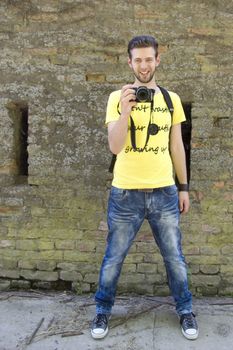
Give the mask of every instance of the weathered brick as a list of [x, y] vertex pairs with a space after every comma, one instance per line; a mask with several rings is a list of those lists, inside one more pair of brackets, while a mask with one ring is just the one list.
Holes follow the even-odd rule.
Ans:
[[[52, 260], [53, 261], [59, 261], [63, 260], [63, 252], [61, 251], [56, 251], [52, 250], [50, 251], [45, 250], [43, 251], [27, 251], [27, 259], [31, 260], [32, 261], [37, 261], [41, 260], [48, 261]], [[15, 254], [16, 257], [18, 257], [18, 259], [24, 258], [25, 257], [25, 253], [22, 253], [22, 251], [17, 251]], [[8, 254], [9, 255], [10, 255], [9, 251]], [[12, 255], [14, 255], [13, 253]]]
[[11, 281], [7, 280], [0, 280], [0, 291], [5, 291], [9, 289], [11, 284]]
[[36, 207], [32, 207], [31, 209], [31, 213], [33, 217], [43, 217], [47, 216], [48, 211], [47, 210], [46, 208]]
[[49, 290], [54, 289], [54, 282], [48, 281], [37, 281], [33, 280], [32, 282], [31, 280], [32, 288], [36, 289], [40, 289]]
[[[106, 219], [107, 201], [112, 176], [106, 171], [111, 157], [108, 147], [107, 130], [103, 127], [109, 93], [132, 80], [132, 73], [128, 67], [125, 38], [132, 32], [135, 22], [140, 22], [140, 32], [157, 32], [159, 48], [163, 63], [156, 73], [156, 78], [170, 90], [176, 91], [184, 101], [191, 104], [192, 133], [191, 148], [190, 214], [181, 216], [181, 227], [183, 236], [183, 250], [189, 267], [188, 273], [194, 295], [232, 295], [232, 273], [233, 257], [232, 212], [232, 100], [231, 91], [226, 94], [226, 87], [232, 84], [232, 25], [230, 15], [230, 5], [225, 2], [218, 2], [218, 12], [214, 1], [200, 7], [197, 2], [183, 2], [174, 7], [172, 2], [158, 2], [155, 8], [151, 8], [151, 0], [129, 6], [121, 1], [113, 8], [111, 2], [105, 2], [104, 10], [92, 2], [68, 0], [65, 6], [59, 6], [57, 1], [43, 1], [40, 6], [28, 6], [24, 20], [20, 14], [23, 8], [20, 1], [14, 2], [14, 6], [6, 6], [0, 1], [0, 13], [5, 19], [0, 21], [1, 43], [0, 58], [1, 62], [0, 133], [1, 144], [0, 151], [0, 270], [13, 276], [0, 279], [3, 289], [14, 285], [18, 288], [29, 286], [40, 288], [53, 288], [60, 285], [76, 287], [78, 293], [94, 291], [105, 249], [108, 230]], [[166, 284], [166, 273], [161, 255], [154, 241], [149, 223], [145, 220], [132, 246], [123, 267], [119, 290], [160, 295], [170, 294]], [[28, 175], [20, 174], [19, 157], [21, 146], [20, 138], [27, 133], [20, 133], [22, 113], [28, 113], [29, 122], [28, 137], [26, 141], [28, 157]], [[93, 28], [104, 21], [105, 25], [101, 33], [93, 34]], [[167, 20], [172, 17], [187, 18], [181, 25]], [[80, 274], [89, 280], [72, 282]], [[112, 26], [112, 18], [118, 18], [118, 26]], [[171, 33], [175, 33], [176, 39], [171, 41]], [[23, 280], [16, 274], [22, 270]], [[163, 34], [157, 31], [158, 26]]]
[[228, 255], [233, 255], [233, 244], [229, 244], [229, 245], [222, 247], [221, 252], [223, 253], [221, 254]]
[[105, 221], [101, 221], [99, 225], [98, 230], [106, 232], [108, 229], [107, 222]]
[[42, 22], [46, 22], [51, 23], [49, 22], [57, 21], [58, 19], [58, 14], [54, 13], [50, 13], [43, 12], [36, 14], [30, 14], [28, 17], [29, 22], [37, 22], [41, 23]]
[[20, 270], [19, 275], [24, 278], [29, 280], [33, 280], [50, 281], [54, 281], [58, 280], [58, 272], [37, 271], [24, 270]]
[[140, 263], [138, 264], [137, 265], [137, 272], [142, 273], [147, 273], [152, 274], [150, 273], [155, 274], [157, 271], [157, 264], [145, 263]]
[[201, 255], [207, 255], [205, 256], [212, 255], [220, 255], [221, 253], [221, 248], [218, 246], [209, 245], [205, 245], [205, 246], [200, 247], [200, 251]]
[[126, 282], [122, 283], [121, 282], [120, 280], [118, 290], [122, 293], [127, 293], [132, 292], [130, 293], [135, 293], [135, 290], [137, 290], [137, 293], [140, 294], [149, 295], [153, 295], [154, 288], [153, 284], [145, 283], [130, 283]]
[[0, 217], [11, 217], [12, 215], [16, 216], [14, 215], [19, 215], [21, 212], [21, 207], [15, 206], [1, 206], [0, 209]]
[[15, 245], [15, 241], [9, 240], [1, 240], [0, 243], [0, 248], [11, 247], [11, 248], [13, 247], [14, 249]]
[[94, 252], [96, 247], [96, 242], [90, 241], [80, 241], [82, 242], [78, 241], [80, 242], [76, 242], [76, 246], [77, 250], [79, 250], [81, 252]]
[[[90, 268], [88, 264], [85, 262], [62, 262], [64, 263], [59, 263], [57, 264], [57, 268], [62, 270], [69, 271], [76, 271], [81, 273], [85, 273], [90, 272]], [[92, 267], [91, 272], [93, 272], [98, 273], [100, 268], [100, 264], [97, 262], [96, 262], [92, 264]]]
[[136, 274], [129, 274], [129, 273], [126, 275], [121, 275], [120, 280], [121, 283], [127, 283], [137, 285], [135, 284], [145, 283], [145, 274], [142, 273], [138, 274], [134, 275]]
[[168, 14], [163, 12], [162, 14], [159, 10], [152, 9], [148, 6], [142, 5], [136, 5], [135, 4], [134, 9], [135, 18], [139, 19], [148, 20], [146, 19], [155, 20], [155, 21], [161, 19], [161, 15], [164, 20], [166, 20], [168, 17], [167, 18]]
[[184, 247], [183, 251], [185, 255], [199, 255], [200, 252], [200, 248], [196, 246], [185, 246], [184, 244]]
[[0, 277], [9, 278], [19, 278], [19, 271], [17, 270], [7, 270], [1, 269], [0, 272]]
[[125, 273], [129, 273], [136, 272], [137, 264], [132, 264], [126, 263], [128, 264], [123, 264], [122, 271], [123, 275]]
[[35, 251], [42, 250], [50, 250], [54, 248], [54, 243], [50, 241], [32, 240], [17, 240], [16, 243], [16, 248], [20, 250], [37, 250]]
[[19, 260], [18, 263], [18, 267], [21, 269], [27, 269], [32, 270], [36, 269], [36, 262], [32, 261], [23, 260]]
[[61, 262], [63, 263], [58, 263], [57, 266], [58, 269], [69, 271], [75, 271], [77, 269], [77, 265], [72, 263], [71, 263]]
[[40, 261], [36, 262], [36, 267], [38, 270], [47, 271], [52, 271], [56, 269], [56, 262], [54, 261], [43, 260], [45, 261]]
[[206, 286], [202, 286], [197, 288], [197, 294], [201, 295], [202, 296], [214, 296], [218, 295], [218, 288], [216, 287]]
[[219, 273], [220, 267], [219, 265], [200, 265], [200, 271], [203, 273], [208, 275], [208, 274], [210, 275]]
[[80, 275], [82, 274], [75, 271], [61, 271], [59, 274], [60, 279], [67, 281], [82, 281], [83, 279], [82, 275]]
[[218, 292], [218, 295], [221, 296], [229, 296], [233, 297], [232, 286], [228, 286], [230, 287], [221, 287]]
[[224, 285], [228, 285], [229, 287], [229, 285], [233, 286], [233, 276], [228, 273], [227, 275], [226, 273], [226, 275], [222, 277], [222, 282], [223, 280]]
[[188, 266], [188, 270], [189, 270], [191, 274], [198, 274], [200, 270], [200, 266], [199, 265], [189, 264]]
[[220, 276], [216, 275], [192, 275], [192, 285], [199, 287], [214, 286], [218, 286], [221, 280]]
[[158, 273], [165, 275], [166, 273], [165, 265], [163, 263], [159, 263], [161, 264], [158, 264], [157, 271], [158, 269]]
[[52, 241], [44, 241], [40, 240], [39, 242], [38, 240], [38, 250], [53, 250], [54, 248], [54, 242]]
[[74, 250], [75, 248], [75, 241], [73, 240], [58, 240], [60, 241], [56, 241], [55, 244], [56, 249], [67, 250]]
[[73, 282], [72, 285], [72, 290], [78, 294], [87, 293], [89, 293], [91, 291], [90, 284], [88, 283], [84, 283], [80, 284], [80, 282]]
[[90, 274], [85, 274], [84, 278], [84, 282], [89, 283], [97, 283], [98, 279], [98, 274], [88, 273]]
[[129, 255], [128, 255], [125, 260], [125, 263], [127, 263], [131, 264], [143, 262], [144, 258], [144, 255], [140, 253], [141, 254], [137, 253], [136, 254], [134, 253]]
[[71, 251], [64, 251], [64, 260], [66, 261], [79, 262], [83, 262], [94, 263], [96, 259], [95, 255], [90, 253], [83, 252]]
[[30, 289], [31, 287], [31, 283], [30, 281], [20, 280], [12, 280], [11, 283], [11, 288], [16, 289]]
[[12, 260], [12, 257], [8, 258], [2, 258], [1, 256], [0, 261], [0, 268], [11, 269], [13, 269], [17, 267], [17, 260], [16, 262], [13, 258]]
[[146, 282], [145, 283], [162, 285], [167, 283], [167, 276], [162, 274], [154, 273], [156, 274], [149, 274], [147, 273], [145, 278], [146, 280]]
[[156, 285], [155, 284], [153, 294], [159, 296], [169, 296], [171, 293], [168, 286], [164, 286]]
[[3, 226], [4, 225], [1, 225], [0, 230], [0, 237], [3, 238], [7, 236], [8, 232], [8, 228]]
[[155, 254], [151, 253], [147, 253], [149, 254], [144, 254], [143, 257], [143, 262], [148, 263], [161, 263], [163, 261], [162, 257], [159, 253]]
[[222, 274], [227, 274], [225, 273], [233, 274], [233, 266], [231, 265], [221, 265], [220, 270]]
[[156, 245], [153, 239], [151, 242], [136, 242], [136, 244], [137, 252], [142, 253], [147, 253], [145, 254], [150, 253], [157, 252]]
[[86, 80], [92, 82], [96, 82], [98, 83], [105, 82], [106, 78], [107, 77], [103, 74], [96, 74], [98, 73], [93, 74], [90, 73], [86, 75]]

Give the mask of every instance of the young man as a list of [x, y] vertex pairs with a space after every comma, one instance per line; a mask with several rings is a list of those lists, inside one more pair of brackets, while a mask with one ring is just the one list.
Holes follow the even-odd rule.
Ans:
[[[158, 44], [155, 38], [148, 36], [139, 36], [132, 39], [128, 45], [128, 63], [135, 77], [134, 83], [123, 86], [121, 90], [111, 93], [107, 108], [106, 123], [108, 127], [108, 137], [110, 150], [117, 155], [113, 180], [108, 203], [108, 226], [109, 230], [105, 255], [102, 263], [99, 280], [99, 287], [95, 295], [96, 305], [96, 316], [93, 321], [91, 331], [92, 337], [96, 339], [103, 338], [108, 332], [108, 321], [115, 298], [117, 284], [123, 262], [136, 235], [145, 218], [149, 222], [155, 241], [159, 248], [163, 258], [167, 273], [169, 286], [176, 305], [176, 310], [180, 318], [180, 322], [183, 335], [189, 339], [196, 339], [198, 335], [198, 328], [195, 316], [192, 312], [192, 296], [188, 288], [186, 266], [181, 247], [181, 233], [179, 227], [179, 219], [180, 213], [187, 213], [189, 209], [189, 200], [185, 156], [181, 133], [181, 123], [185, 118], [180, 99], [176, 93], [169, 92], [173, 103], [174, 109], [172, 118], [161, 92], [155, 81], [155, 71], [160, 62], [158, 51]], [[179, 182], [178, 193], [173, 178], [173, 166]]]

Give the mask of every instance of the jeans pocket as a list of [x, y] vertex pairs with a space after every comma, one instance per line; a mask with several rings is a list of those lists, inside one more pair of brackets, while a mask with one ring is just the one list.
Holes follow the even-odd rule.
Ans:
[[117, 201], [121, 201], [125, 199], [127, 196], [128, 190], [124, 189], [121, 189], [113, 186], [111, 187], [110, 196], [111, 198]]
[[170, 197], [172, 197], [177, 195], [177, 187], [174, 185], [170, 186], [167, 186], [162, 188], [162, 192], [165, 196]]

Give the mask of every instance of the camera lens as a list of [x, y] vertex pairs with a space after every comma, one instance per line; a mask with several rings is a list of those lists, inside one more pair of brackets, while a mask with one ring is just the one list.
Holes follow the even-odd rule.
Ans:
[[150, 94], [148, 89], [147, 88], [147, 87], [142, 86], [138, 88], [136, 94], [136, 99], [140, 102], [145, 102], [149, 100], [150, 100]]
[[149, 134], [152, 135], [156, 135], [158, 133], [159, 129], [158, 125], [153, 123], [149, 125], [148, 130]]

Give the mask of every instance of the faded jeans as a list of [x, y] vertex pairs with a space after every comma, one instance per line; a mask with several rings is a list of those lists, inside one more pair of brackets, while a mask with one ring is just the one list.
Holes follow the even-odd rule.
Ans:
[[99, 287], [95, 295], [96, 305], [96, 312], [110, 314], [115, 298], [118, 279], [120, 275], [123, 262], [136, 235], [145, 219], [147, 219], [152, 230], [154, 238], [160, 250], [166, 269], [169, 287], [175, 302], [178, 316], [192, 311], [192, 295], [188, 288], [187, 274], [186, 265], [181, 246], [181, 233], [179, 227], [179, 219], [180, 215], [179, 211], [177, 190], [175, 185], [155, 189], [151, 192], [143, 192], [136, 190], [129, 190], [119, 189], [112, 186], [110, 193], [108, 207], [108, 223], [109, 231], [107, 239], [107, 245], [99, 276]]

